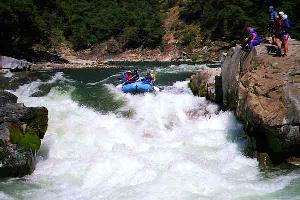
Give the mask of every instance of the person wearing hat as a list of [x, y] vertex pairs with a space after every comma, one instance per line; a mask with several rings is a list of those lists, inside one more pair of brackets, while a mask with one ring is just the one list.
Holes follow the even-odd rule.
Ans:
[[282, 19], [284, 15], [285, 15], [283, 11], [280, 11], [278, 14]]
[[153, 80], [153, 79], [151, 75], [151, 72], [149, 68], [147, 68], [146, 74], [144, 78], [141, 80], [144, 82], [150, 83], [154, 83], [152, 82]]
[[125, 83], [131, 83], [132, 81], [131, 82], [132, 77], [132, 73], [131, 70], [127, 70], [125, 76]]
[[138, 68], [135, 68], [132, 75], [131, 80], [134, 81], [138, 81], [139, 79], [139, 77]]

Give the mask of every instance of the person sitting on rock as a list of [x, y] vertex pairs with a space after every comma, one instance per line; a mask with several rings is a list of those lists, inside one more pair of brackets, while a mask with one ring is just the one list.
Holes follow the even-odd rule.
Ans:
[[254, 29], [255, 28], [249, 27], [247, 27], [247, 31], [249, 35], [249, 38], [246, 39], [247, 44], [246, 45], [246, 49], [250, 50], [254, 47], [260, 44], [261, 42], [260, 36], [257, 33]]

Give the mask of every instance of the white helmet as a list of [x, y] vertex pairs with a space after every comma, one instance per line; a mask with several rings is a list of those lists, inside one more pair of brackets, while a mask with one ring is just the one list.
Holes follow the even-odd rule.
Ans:
[[284, 14], [283, 10], [282, 12], [281, 10], [278, 14], [282, 17]]

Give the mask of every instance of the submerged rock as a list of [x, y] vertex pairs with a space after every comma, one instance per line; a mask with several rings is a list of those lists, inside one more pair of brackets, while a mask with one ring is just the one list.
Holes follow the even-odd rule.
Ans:
[[264, 153], [258, 153], [257, 156], [257, 161], [258, 159], [260, 169], [264, 170], [271, 166], [272, 166], [270, 158], [268, 154], [263, 152]]
[[294, 166], [300, 167], [300, 158], [295, 157], [291, 157], [287, 159], [287, 163], [288, 163]]
[[48, 110], [44, 107], [26, 107], [22, 104], [17, 102], [17, 96], [5, 91], [0, 91], [0, 177], [12, 177], [23, 176], [30, 173], [34, 170], [36, 162], [36, 155], [40, 147], [41, 142], [47, 129], [48, 117]]

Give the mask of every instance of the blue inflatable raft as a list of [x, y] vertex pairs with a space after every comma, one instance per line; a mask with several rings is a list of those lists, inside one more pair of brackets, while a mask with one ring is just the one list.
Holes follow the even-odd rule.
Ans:
[[125, 93], [138, 93], [151, 92], [155, 89], [154, 88], [152, 84], [147, 82], [137, 81], [138, 82], [127, 83], [123, 83], [122, 86], [122, 91]]

